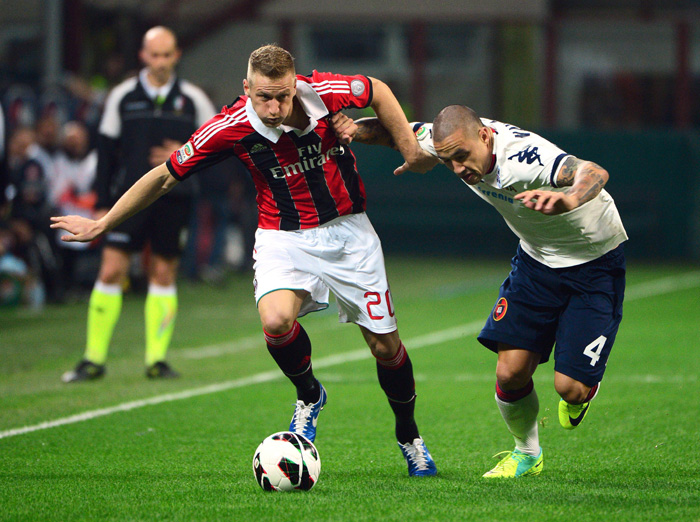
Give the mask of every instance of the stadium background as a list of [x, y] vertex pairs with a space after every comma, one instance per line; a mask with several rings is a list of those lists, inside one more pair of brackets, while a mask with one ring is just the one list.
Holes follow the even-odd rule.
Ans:
[[[166, 24], [177, 30], [184, 53], [179, 73], [204, 87], [218, 106], [227, 104], [239, 93], [249, 51], [274, 40], [294, 51], [300, 73], [313, 68], [374, 75], [389, 82], [412, 119], [430, 119], [446, 103], [468, 103], [484, 115], [542, 132], [571, 153], [596, 161], [611, 171], [610, 187], [630, 235], [625, 315], [605, 377], [605, 385], [583, 430], [560, 429], [551, 363], [534, 375], [541, 406], [539, 425], [546, 456], [545, 470], [537, 479], [496, 484], [478, 480], [511, 441], [493, 401], [494, 357], [476, 339], [507, 270], [516, 241], [499, 216], [442, 168], [425, 175], [390, 175], [401, 158], [391, 150], [353, 145], [368, 190], [370, 215], [383, 241], [403, 339], [411, 353], [420, 395], [419, 422], [441, 473], [437, 480], [412, 482], [392, 438], [393, 428], [370, 354], [356, 328], [338, 324], [336, 306], [302, 319], [314, 342], [314, 366], [330, 395], [317, 444], [324, 465], [320, 482], [309, 495], [267, 495], [254, 483], [250, 459], [263, 437], [288, 426], [294, 393], [266, 352], [251, 292], [251, 271], [230, 272], [220, 285], [183, 279], [177, 286], [182, 306], [168, 356], [184, 378], [153, 381], [143, 376], [143, 296], [128, 291], [110, 351], [107, 376], [98, 382], [66, 386], [59, 377], [75, 364], [85, 344], [86, 297], [40, 307], [0, 307], [0, 521], [134, 520], [311, 520], [398, 521], [453, 520], [538, 520], [700, 521], [700, 460], [697, 424], [689, 421], [700, 397], [700, 358], [694, 356], [700, 309], [698, 183], [700, 104], [700, 8], [691, 0], [519, 0], [463, 1], [260, 0], [189, 2], [182, 0], [0, 0], [0, 96], [9, 122], [31, 125], [46, 107], [65, 119], [80, 117], [95, 129], [101, 100], [118, 72], [135, 71], [141, 35], [152, 24]], [[89, 289], [95, 274], [80, 272]]]
[[[6, 108], [15, 100], [31, 100], [35, 107], [53, 103], [70, 118], [69, 87], [77, 78], [94, 87], [104, 80], [106, 64], [118, 56], [126, 70], [136, 70], [140, 36], [149, 25], [165, 24], [177, 31], [184, 54], [178, 72], [202, 86], [219, 106], [229, 103], [240, 93], [247, 57], [256, 46], [274, 41], [292, 50], [300, 73], [313, 69], [374, 75], [390, 84], [412, 120], [430, 120], [447, 103], [465, 103], [484, 115], [540, 132], [574, 154], [597, 162], [611, 171], [610, 192], [614, 195], [631, 239], [628, 250], [631, 259], [696, 260], [700, 257], [700, 194], [697, 174], [700, 169], [700, 8], [694, 1], [618, 0], [499, 0], [490, 2], [325, 0], [208, 1], [206, 5], [178, 0], [4, 0], [0, 16], [0, 88]], [[511, 255], [516, 241], [501, 220], [441, 167], [424, 177], [412, 174], [396, 179], [390, 174], [400, 157], [392, 151], [355, 145], [369, 193], [369, 212], [388, 252], [435, 255]], [[31, 122], [32, 110], [25, 110], [23, 117]]]

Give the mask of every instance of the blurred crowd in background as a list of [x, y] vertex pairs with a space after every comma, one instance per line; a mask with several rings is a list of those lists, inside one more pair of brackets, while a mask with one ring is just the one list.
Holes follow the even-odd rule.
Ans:
[[[63, 85], [38, 92], [23, 85], [9, 86], [1, 100], [0, 138], [0, 306], [25, 306], [38, 311], [46, 304], [86, 299], [96, 278], [100, 257], [99, 240], [90, 244], [61, 242], [62, 232], [50, 229], [50, 216], [73, 214], [91, 216], [95, 209], [97, 160], [95, 142], [103, 104], [109, 89], [135, 71], [125, 71], [120, 57], [116, 55], [106, 63], [105, 74], [89, 81], [68, 75]], [[230, 271], [246, 271], [252, 268], [251, 250], [256, 221], [254, 189], [246, 171], [234, 164], [229, 168], [203, 172], [199, 179], [200, 191], [193, 211], [181, 267], [182, 277], [219, 285]], [[146, 256], [134, 255], [129, 283], [131, 291], [144, 290]]]

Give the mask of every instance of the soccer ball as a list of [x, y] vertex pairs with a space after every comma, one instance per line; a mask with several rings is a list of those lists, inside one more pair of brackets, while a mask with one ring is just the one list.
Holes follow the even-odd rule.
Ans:
[[255, 451], [253, 462], [253, 469], [257, 483], [266, 491], [279, 491], [310, 490], [318, 480], [321, 467], [320, 457], [314, 444], [302, 435], [288, 431], [275, 433], [264, 439]]

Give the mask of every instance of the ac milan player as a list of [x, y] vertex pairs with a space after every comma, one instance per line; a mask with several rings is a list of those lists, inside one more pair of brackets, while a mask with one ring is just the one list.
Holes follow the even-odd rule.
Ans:
[[168, 161], [147, 173], [97, 222], [76, 216], [54, 217], [52, 227], [69, 231], [64, 241], [90, 241], [142, 209], [183, 180], [208, 165], [235, 154], [248, 168], [256, 185], [259, 220], [254, 251], [255, 267], [255, 296], [269, 353], [297, 389], [297, 403], [289, 429], [315, 440], [317, 419], [327, 400], [326, 391], [312, 372], [310, 339], [296, 318], [328, 306], [329, 288], [337, 298], [340, 322], [356, 322], [376, 360], [378, 378], [396, 418], [395, 433], [411, 476], [436, 475], [437, 470], [414, 421], [415, 387], [411, 362], [399, 335], [380, 242], [365, 212], [366, 195], [353, 155], [342, 132], [331, 127], [337, 122], [342, 129], [342, 109], [372, 107], [406, 161], [398, 170], [428, 171], [437, 161], [421, 149], [396, 98], [386, 84], [373, 78], [314, 72], [309, 76], [296, 75], [292, 55], [280, 47], [270, 44], [251, 53], [242, 96], [199, 129], [183, 147], [173, 153]]

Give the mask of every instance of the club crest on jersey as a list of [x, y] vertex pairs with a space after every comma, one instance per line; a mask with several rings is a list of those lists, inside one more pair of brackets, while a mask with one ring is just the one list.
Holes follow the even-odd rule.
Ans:
[[190, 141], [177, 150], [176, 155], [177, 162], [181, 165], [194, 155], [193, 147]]
[[354, 96], [359, 96], [363, 94], [365, 90], [365, 86], [363, 82], [357, 79], [352, 81], [350, 85], [351, 89], [352, 92]]
[[175, 98], [174, 103], [174, 110], [179, 113], [183, 111], [185, 104], [185, 100], [183, 96], [179, 95]]
[[496, 304], [493, 311], [493, 320], [497, 321], [501, 320], [506, 314], [508, 306], [507, 300], [503, 297], [501, 297]]

